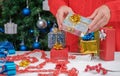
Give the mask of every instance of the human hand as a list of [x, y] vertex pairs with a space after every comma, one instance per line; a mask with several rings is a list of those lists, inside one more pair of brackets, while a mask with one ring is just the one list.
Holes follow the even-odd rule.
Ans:
[[56, 14], [56, 17], [58, 25], [60, 30], [62, 29], [62, 25], [63, 21], [69, 12], [70, 13], [74, 13], [70, 7], [63, 5], [65, 6], [61, 6], [58, 10]]
[[104, 5], [96, 9], [90, 17], [87, 17], [93, 20], [91, 24], [90, 23], [88, 33], [96, 31], [100, 28], [104, 26], [109, 22], [110, 18], [110, 8], [109, 10], [108, 6]]

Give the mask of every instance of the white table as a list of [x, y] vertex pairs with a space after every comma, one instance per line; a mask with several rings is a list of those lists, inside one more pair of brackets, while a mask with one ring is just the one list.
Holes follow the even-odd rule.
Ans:
[[[77, 54], [76, 59], [71, 60], [73, 59], [68, 60], [71, 62], [67, 65], [68, 69], [70, 69], [74, 67], [78, 70], [79, 70], [79, 72], [78, 76], [102, 76], [102, 74], [100, 74], [93, 72], [84, 72], [84, 70], [87, 64], [88, 65], [95, 65], [99, 63], [101, 63], [103, 67], [110, 70], [115, 70], [113, 71], [117, 70], [115, 71], [120, 71], [120, 52], [115, 52], [115, 60], [113, 61], [105, 61], [101, 60], [98, 58], [95, 59], [91, 61], [90, 59], [90, 55], [80, 56], [82, 55], [78, 55]], [[18, 74], [15, 76], [36, 76], [39, 74], [37, 73], [26, 73], [22, 74]], [[105, 75], [103, 76], [120, 76], [120, 72], [109, 72]], [[49, 63], [45, 65], [44, 69], [54, 69], [55, 68], [55, 64]], [[33, 64], [30, 65], [36, 65], [44, 61], [40, 59], [38, 60], [41, 60], [37, 63]], [[21, 54], [25, 52], [23, 52], [19, 51], [15, 54]], [[47, 56], [49, 57], [50, 56], [49, 52], [46, 52]], [[61, 76], [66, 76], [68, 75], [62, 74], [58, 75]], [[71, 54], [73, 53], [68, 53]]]

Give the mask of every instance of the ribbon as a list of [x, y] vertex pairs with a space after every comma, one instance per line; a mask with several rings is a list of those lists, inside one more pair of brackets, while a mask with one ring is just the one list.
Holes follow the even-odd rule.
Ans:
[[13, 44], [7, 41], [3, 41], [5, 42], [0, 42], [0, 52], [2, 49], [6, 49], [9, 55], [10, 54], [15, 54], [15, 50], [13, 45], [11, 45]]
[[105, 39], [106, 35], [107, 34], [103, 31], [105, 30], [101, 30], [100, 32], [99, 30], [100, 36], [101, 41]]
[[81, 16], [78, 14], [73, 14], [73, 15], [69, 17], [70, 21], [74, 23], [74, 27], [77, 23], [81, 23], [80, 22], [84, 24], [88, 25], [88, 23], [84, 22], [81, 20]]
[[71, 21], [76, 24], [80, 22], [80, 15], [76, 14], [72, 14], [74, 15], [70, 16], [70, 21]]
[[4, 64], [6, 65], [1, 66], [2, 70], [1, 70], [0, 74], [5, 74], [9, 76], [17, 74], [16, 73], [16, 66], [14, 62], [8, 62], [8, 61]]
[[86, 34], [82, 36], [82, 40], [88, 41], [89, 40], [94, 40], [94, 32], [93, 32]]
[[20, 67], [25, 67], [29, 65], [30, 63], [30, 61], [28, 60], [22, 60], [19, 64]]
[[62, 44], [61, 44], [57, 42], [56, 42], [54, 46], [52, 47], [57, 50], [62, 50], [63, 48]]
[[52, 32], [56, 34], [56, 41], [53, 47], [54, 49], [58, 50], [62, 50], [63, 48], [63, 44], [62, 46], [61, 42], [58, 42], [58, 32], [61, 32], [58, 28], [54, 27], [52, 31], [54, 31]]

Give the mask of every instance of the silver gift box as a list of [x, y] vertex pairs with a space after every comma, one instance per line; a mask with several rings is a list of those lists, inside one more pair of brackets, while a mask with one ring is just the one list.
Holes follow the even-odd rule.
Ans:
[[93, 21], [89, 19], [82, 16], [80, 16], [80, 21], [78, 23], [74, 24], [70, 19], [71, 16], [73, 16], [73, 14], [69, 13], [66, 18], [65, 18], [63, 22], [63, 27], [61, 28], [65, 31], [69, 32], [78, 36], [80, 36], [81, 32], [85, 34], [86, 34], [88, 30], [88, 25]]
[[62, 44], [63, 48], [65, 45], [65, 33], [62, 31], [56, 33], [52, 32], [49, 32], [48, 35], [48, 47], [51, 48], [53, 47], [56, 42]]

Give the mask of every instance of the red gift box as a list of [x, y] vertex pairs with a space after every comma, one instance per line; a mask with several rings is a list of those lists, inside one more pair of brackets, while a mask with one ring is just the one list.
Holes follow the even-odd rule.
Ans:
[[102, 29], [105, 33], [106, 35], [105, 39], [101, 40], [100, 43], [100, 58], [104, 60], [109, 61], [114, 60], [115, 44], [115, 29], [114, 28], [106, 27]]
[[68, 48], [66, 48], [68, 47], [64, 48], [61, 50], [57, 50], [53, 48], [51, 49], [50, 54], [50, 58], [53, 60], [68, 60]]

